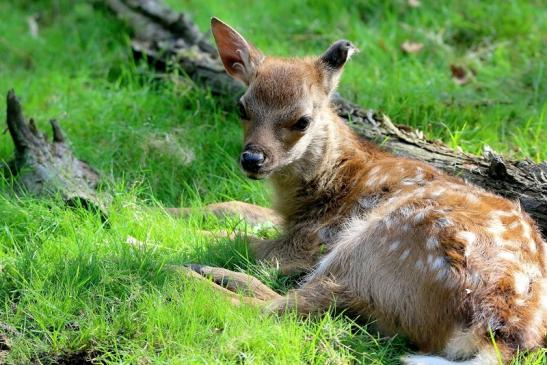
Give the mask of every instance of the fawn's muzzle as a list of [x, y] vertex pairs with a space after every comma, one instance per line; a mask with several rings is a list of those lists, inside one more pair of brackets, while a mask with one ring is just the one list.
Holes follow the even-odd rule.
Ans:
[[263, 152], [257, 150], [249, 149], [244, 151], [243, 151], [240, 157], [240, 163], [243, 169], [247, 172], [253, 173], [257, 173], [263, 167], [265, 160], [265, 156]]

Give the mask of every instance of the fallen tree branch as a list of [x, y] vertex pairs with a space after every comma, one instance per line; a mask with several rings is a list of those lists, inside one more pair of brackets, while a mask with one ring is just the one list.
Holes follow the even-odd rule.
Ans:
[[[406, 127], [394, 125], [387, 116], [363, 109], [338, 96], [334, 101], [340, 116], [347, 120], [363, 137], [381, 144], [387, 149], [399, 155], [415, 158], [429, 163], [452, 174], [457, 175], [486, 189], [512, 199], [518, 199], [524, 208], [538, 223], [544, 235], [547, 236], [547, 163], [537, 164], [529, 160], [517, 161], [507, 161], [493, 152], [487, 152], [482, 157], [455, 151], [440, 143], [427, 140], [421, 132]], [[235, 97], [243, 92], [243, 86], [226, 75], [214, 47], [207, 41], [207, 37], [199, 31], [188, 15], [171, 10], [160, 0], [104, 0], [110, 9], [127, 23], [133, 33], [133, 51], [137, 57], [144, 57], [161, 70], [165, 70], [170, 65], [179, 65], [190, 78], [211, 89], [213, 93], [227, 97]]]
[[15, 147], [15, 158], [9, 162], [5, 172], [13, 177], [16, 191], [29, 193], [38, 196], [51, 196], [60, 195], [69, 205], [90, 208], [100, 211], [106, 217], [106, 203], [109, 199], [108, 195], [99, 196], [96, 190], [99, 180], [99, 175], [91, 166], [75, 157], [57, 121], [53, 120], [49, 121], [53, 131], [53, 142], [49, 142], [44, 134], [38, 130], [32, 117], [27, 124], [21, 105], [13, 90], [9, 90], [7, 97], [7, 126]]

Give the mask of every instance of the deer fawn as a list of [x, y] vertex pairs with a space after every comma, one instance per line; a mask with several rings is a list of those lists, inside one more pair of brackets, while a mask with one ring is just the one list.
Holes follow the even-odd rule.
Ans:
[[[284, 233], [279, 239], [253, 242], [251, 248], [258, 259], [277, 263], [283, 272], [307, 271], [307, 276], [301, 286], [283, 297], [265, 289], [259, 298], [247, 299], [275, 312], [295, 310], [303, 314], [322, 313], [332, 305], [360, 316], [375, 318], [382, 333], [405, 335], [424, 353], [401, 358], [403, 364], [496, 364], [499, 357], [507, 362], [516, 351], [542, 346], [547, 326], [546, 247], [535, 224], [517, 203], [494, 195], [419, 161], [394, 156], [359, 138], [335, 113], [330, 102], [343, 68], [356, 48], [346, 40], [335, 42], [321, 57], [291, 58], [266, 57], [231, 27], [213, 17], [212, 30], [226, 72], [248, 86], [239, 103], [244, 132], [244, 149], [240, 157], [241, 168], [252, 179], [268, 178], [274, 185], [276, 210], [284, 220]], [[193, 269], [203, 274], [216, 272], [196, 265]]]

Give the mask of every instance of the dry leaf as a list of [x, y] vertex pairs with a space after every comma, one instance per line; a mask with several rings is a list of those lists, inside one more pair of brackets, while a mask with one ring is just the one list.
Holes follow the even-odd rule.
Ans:
[[408, 0], [408, 4], [410, 7], [417, 8], [421, 6], [421, 2], [418, 0]]
[[12, 347], [12, 343], [10, 339], [5, 334], [1, 334], [0, 332], [0, 351], [6, 351], [11, 349]]
[[416, 53], [420, 52], [423, 47], [423, 44], [418, 42], [406, 41], [401, 44], [401, 48], [404, 52], [409, 54]]
[[452, 78], [455, 83], [459, 85], [463, 85], [469, 82], [470, 80], [470, 74], [466, 68], [462, 66], [452, 64], [450, 67]]

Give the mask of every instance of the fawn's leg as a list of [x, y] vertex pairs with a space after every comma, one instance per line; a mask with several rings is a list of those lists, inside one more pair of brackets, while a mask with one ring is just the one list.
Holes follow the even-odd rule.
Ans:
[[[241, 218], [249, 224], [254, 225], [269, 223], [276, 225], [280, 225], [282, 222], [282, 218], [271, 209], [239, 201], [228, 201], [230, 202], [213, 203], [202, 208], [204, 212], [209, 213], [218, 217], [223, 218], [233, 216]], [[192, 212], [192, 208], [166, 208], [167, 213], [174, 217], [178, 218], [187, 216]]]
[[260, 281], [254, 277], [240, 272], [236, 272], [221, 268], [194, 264], [189, 266], [189, 269], [200, 275], [211, 278], [214, 283], [223, 287], [224, 290], [228, 290], [232, 292], [241, 293], [247, 296], [251, 296], [257, 299], [265, 301], [274, 299], [278, 299], [282, 297]]
[[319, 277], [303, 284], [300, 288], [290, 291], [286, 296], [272, 300], [265, 305], [265, 311], [268, 313], [277, 313], [279, 314], [290, 311], [295, 310], [300, 314], [305, 316], [324, 313], [335, 303], [344, 303], [345, 301], [343, 292], [338, 284], [325, 277]]
[[262, 307], [266, 313], [281, 313], [294, 310], [303, 315], [319, 314], [325, 312], [335, 301], [344, 302], [343, 293], [339, 286], [331, 280], [324, 277], [313, 278], [312, 280], [304, 284], [301, 288], [290, 291], [286, 296], [282, 296], [276, 293], [257, 279], [249, 275], [224, 269], [199, 265], [191, 265], [189, 269], [200, 275], [209, 277], [214, 281], [210, 283], [223, 293], [229, 292], [230, 298], [234, 298], [234, 291], [241, 292], [247, 295], [242, 297], [237, 296], [241, 301]]
[[[221, 279], [218, 272], [212, 275], [213, 281], [207, 279], [207, 277], [189, 267], [176, 265], [170, 265], [167, 268], [173, 271], [178, 272], [188, 277], [204, 282], [214, 290], [229, 298], [232, 303], [236, 305], [245, 304], [249, 304], [259, 306], [263, 306], [266, 298], [274, 298], [281, 297], [256, 279], [252, 277], [242, 273], [231, 272], [228, 270], [224, 270], [231, 273], [232, 279], [228, 280], [223, 278], [219, 282], [223, 282], [229, 281], [233, 282], [228, 286], [231, 290], [227, 289], [215, 282], [215, 279]], [[249, 287], [253, 287], [258, 292], [262, 293], [263, 298], [258, 298], [247, 296], [243, 296], [233, 291], [235, 289], [246, 289], [247, 293], [252, 292]], [[215, 272], [214, 268], [202, 266], [203, 272]], [[200, 265], [193, 265], [196, 270]], [[247, 285], [252, 282], [251, 286]], [[210, 271], [206, 269], [212, 269]], [[252, 279], [256, 281], [254, 283]]]

